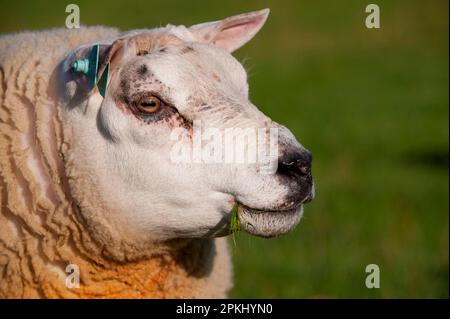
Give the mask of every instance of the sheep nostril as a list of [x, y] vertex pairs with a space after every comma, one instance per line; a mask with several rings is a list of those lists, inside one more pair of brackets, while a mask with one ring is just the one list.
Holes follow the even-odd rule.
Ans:
[[306, 175], [310, 173], [310, 167], [306, 166], [299, 166], [299, 171], [304, 175]]
[[311, 166], [312, 158], [311, 154], [307, 151], [301, 151], [303, 152], [289, 153], [284, 155], [279, 159], [278, 169], [277, 173], [287, 175], [291, 175], [291, 174], [303, 176], [307, 176], [311, 175]]

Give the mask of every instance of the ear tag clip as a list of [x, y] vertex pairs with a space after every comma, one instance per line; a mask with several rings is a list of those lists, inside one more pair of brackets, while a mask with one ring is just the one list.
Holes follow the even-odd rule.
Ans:
[[91, 51], [87, 59], [80, 59], [75, 61], [72, 65], [72, 69], [76, 72], [80, 72], [86, 74], [90, 84], [92, 88], [97, 84], [100, 94], [105, 98], [106, 93], [109, 75], [109, 64], [108, 62], [103, 73], [99, 81], [97, 83], [97, 74], [99, 63], [99, 44], [93, 46]]

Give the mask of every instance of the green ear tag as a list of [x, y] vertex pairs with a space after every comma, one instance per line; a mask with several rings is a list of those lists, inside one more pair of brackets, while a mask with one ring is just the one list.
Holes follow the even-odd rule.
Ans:
[[110, 63], [107, 63], [107, 64], [97, 84], [98, 89], [100, 94], [104, 97], [106, 96], [107, 89], [109, 76], [110, 67]]
[[77, 72], [81, 72], [87, 75], [90, 84], [93, 88], [97, 82], [97, 75], [99, 55], [99, 45], [94, 45], [87, 59], [83, 59], [77, 60], [72, 64], [72, 69]]
[[99, 80], [97, 82], [97, 75], [99, 64], [99, 45], [94, 45], [87, 59], [80, 59], [75, 61], [72, 65], [72, 69], [76, 72], [80, 72], [86, 74], [89, 80], [89, 82], [92, 88], [97, 85], [100, 94], [104, 97], [106, 95], [109, 78], [110, 67], [110, 63], [107, 64]]
[[94, 45], [89, 56], [89, 63], [90, 67], [87, 75], [89, 79], [92, 86], [94, 86], [97, 82], [97, 76], [99, 57], [99, 45]]

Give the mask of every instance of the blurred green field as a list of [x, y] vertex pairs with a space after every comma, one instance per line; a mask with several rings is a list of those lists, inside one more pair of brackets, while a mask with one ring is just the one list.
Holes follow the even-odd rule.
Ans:
[[[231, 297], [260, 298], [282, 297], [293, 298], [333, 298], [448, 297], [449, 210], [449, 144], [448, 1], [421, 1], [390, 0], [374, 2], [381, 7], [381, 29], [367, 29], [364, 24], [366, 1], [225, 1], [212, 3], [208, 1], [80, 1], [75, 2], [81, 7], [81, 23], [88, 25], [100, 24], [116, 26], [125, 29], [151, 27], [168, 24], [192, 24], [268, 7], [272, 10], [268, 22], [254, 40], [235, 54], [249, 71], [252, 101], [275, 120], [288, 126], [301, 142], [312, 151], [314, 157], [313, 170], [316, 182], [316, 199], [306, 207], [305, 217], [294, 232], [284, 237], [268, 240], [238, 234], [233, 250], [235, 269], [235, 285]], [[6, 32], [64, 26], [66, 3], [58, 1], [2, 1], [0, 5], [0, 33]], [[381, 289], [365, 288], [365, 266], [372, 263], [379, 264], [381, 271]]]

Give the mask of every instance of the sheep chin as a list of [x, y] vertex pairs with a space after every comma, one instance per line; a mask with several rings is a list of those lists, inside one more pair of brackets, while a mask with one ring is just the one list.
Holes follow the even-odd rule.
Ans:
[[300, 220], [303, 215], [303, 204], [296, 209], [284, 211], [267, 211], [255, 210], [244, 206], [240, 206], [238, 216], [239, 214], [240, 228], [250, 234], [261, 237], [268, 238], [283, 235], [293, 230]]

